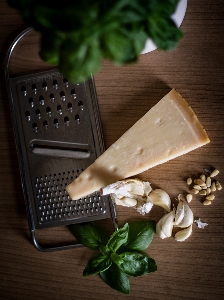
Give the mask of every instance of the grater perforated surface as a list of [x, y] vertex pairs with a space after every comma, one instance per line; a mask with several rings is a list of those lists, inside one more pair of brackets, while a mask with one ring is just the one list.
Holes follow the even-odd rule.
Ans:
[[74, 179], [104, 151], [98, 108], [93, 79], [87, 81], [81, 84], [72, 84], [57, 71], [51, 71], [10, 79], [12, 94], [12, 105], [17, 142], [23, 186], [28, 208], [32, 217], [36, 229], [64, 225], [71, 223], [82, 222], [111, 217], [109, 198], [96, 193], [76, 201], [71, 200], [65, 190], [66, 185]]

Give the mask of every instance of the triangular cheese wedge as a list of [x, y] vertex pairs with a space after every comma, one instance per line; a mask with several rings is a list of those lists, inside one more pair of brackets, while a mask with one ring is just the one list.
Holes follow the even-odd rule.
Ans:
[[205, 131], [193, 111], [185, 100], [173, 89], [153, 107], [112, 145], [91, 165], [81, 173], [79, 177], [66, 187], [66, 190], [72, 199], [75, 200], [92, 193], [107, 185], [115, 182], [135, 175], [155, 166], [177, 157], [208, 143], [209, 139]]

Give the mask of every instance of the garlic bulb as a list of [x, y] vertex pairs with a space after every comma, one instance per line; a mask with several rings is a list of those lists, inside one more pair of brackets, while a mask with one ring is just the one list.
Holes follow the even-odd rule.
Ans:
[[127, 179], [125, 180], [119, 181], [102, 188], [101, 191], [101, 195], [105, 195], [110, 194], [112, 199], [115, 204], [120, 205], [127, 207], [132, 207], [136, 209], [139, 213], [143, 215], [149, 212], [153, 206], [153, 202], [149, 196], [149, 195], [152, 190], [150, 183], [137, 179]]

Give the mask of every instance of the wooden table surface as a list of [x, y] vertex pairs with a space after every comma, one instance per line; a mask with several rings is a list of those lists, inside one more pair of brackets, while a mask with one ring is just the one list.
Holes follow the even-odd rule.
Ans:
[[[31, 299], [76, 299], [80, 300], [93, 299], [154, 299], [158, 300], [181, 299], [224, 299], [224, 203], [223, 190], [216, 192], [216, 198], [210, 206], [203, 206], [200, 196], [194, 196], [190, 206], [196, 217], [209, 224], [205, 229], [199, 229], [194, 223], [192, 236], [183, 243], [178, 243], [172, 238], [161, 240], [156, 234], [146, 253], [155, 259], [158, 265], [158, 271], [138, 278], [131, 278], [131, 294], [124, 295], [108, 287], [97, 275], [84, 278], [82, 272], [87, 262], [96, 252], [85, 248], [49, 253], [44, 253], [35, 249], [31, 242], [20, 180], [19, 170], [4, 75], [4, 65], [6, 52], [14, 37], [27, 27], [19, 15], [2, 0], [0, 5], [1, 76], [0, 100], [0, 180], [1, 184], [0, 203], [0, 299]], [[189, 176], [196, 176], [206, 169], [218, 168], [220, 172], [217, 178], [224, 187], [224, 7], [224, 2], [220, 0], [209, 1], [205, 0], [189, 1], [186, 15], [181, 27], [185, 35], [174, 52], [155, 51], [141, 56], [138, 63], [123, 67], [116, 67], [105, 61], [101, 70], [95, 77], [106, 149], [168, 92], [175, 87], [191, 106], [206, 130], [211, 141], [208, 145], [140, 174], [139, 178], [150, 181], [153, 187], [160, 187], [167, 191], [173, 200], [179, 193], [186, 194], [188, 190], [185, 180]], [[32, 34], [22, 44], [12, 60], [11, 75], [29, 74], [49, 67], [40, 61], [37, 54], [38, 46], [38, 35]], [[163, 214], [163, 210], [156, 206], [148, 215], [141, 216], [133, 210], [117, 207], [119, 227], [128, 221], [153, 219], [158, 221]], [[42, 231], [39, 237], [41, 242], [62, 242], [73, 239], [67, 227]], [[101, 222], [108, 232], [113, 232], [108, 220]]]

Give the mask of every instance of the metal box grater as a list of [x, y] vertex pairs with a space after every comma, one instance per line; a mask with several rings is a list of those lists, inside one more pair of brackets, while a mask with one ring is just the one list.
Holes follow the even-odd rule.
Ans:
[[18, 77], [10, 78], [9, 70], [10, 58], [17, 42], [32, 28], [29, 28], [20, 34], [11, 45], [7, 58], [6, 71], [7, 84], [9, 93], [13, 123], [24, 195], [29, 219], [30, 230], [34, 245], [41, 251], [59, 250], [71, 247], [80, 247], [80, 243], [68, 246], [44, 248], [37, 243], [34, 230], [108, 218], [112, 219], [116, 229], [116, 213], [114, 205], [108, 196], [100, 196], [97, 192], [91, 195], [76, 201], [71, 200], [64, 188], [74, 179], [102, 153], [104, 148], [96, 94], [93, 77], [81, 84], [72, 84], [56, 70]]

